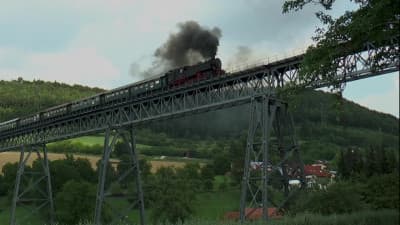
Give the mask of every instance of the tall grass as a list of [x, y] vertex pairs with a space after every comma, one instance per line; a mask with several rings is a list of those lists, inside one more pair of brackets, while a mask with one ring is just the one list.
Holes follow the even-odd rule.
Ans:
[[[362, 211], [349, 214], [333, 215], [325, 216], [317, 214], [303, 214], [297, 215], [293, 217], [286, 217], [282, 219], [278, 220], [271, 220], [267, 222], [262, 222], [258, 221], [254, 222], [247, 222], [243, 224], [248, 225], [262, 225], [266, 224], [271, 225], [399, 225], [399, 212], [396, 210], [386, 210], [372, 211]], [[191, 220], [183, 223], [173, 224], [176, 225], [243, 225], [239, 222], [235, 221], [220, 221], [198, 220]], [[78, 225], [94, 225], [91, 223], [87, 222], [85, 223], [81, 223]], [[115, 225], [126, 225], [123, 223], [119, 224], [112, 224]]]

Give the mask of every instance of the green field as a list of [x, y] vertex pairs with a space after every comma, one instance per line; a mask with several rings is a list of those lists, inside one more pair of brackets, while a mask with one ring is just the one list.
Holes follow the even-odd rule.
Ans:
[[239, 190], [230, 190], [228, 191], [221, 191], [210, 193], [202, 193], [197, 195], [195, 208], [195, 212], [194, 216], [196, 219], [211, 220], [221, 220], [225, 212], [232, 211], [238, 211], [239, 208], [240, 192]]
[[[195, 202], [195, 213], [192, 217], [196, 218], [210, 220], [220, 220], [223, 216], [226, 211], [237, 210], [239, 205], [239, 190], [231, 190], [229, 191], [220, 191], [216, 192], [204, 193], [197, 194]], [[10, 215], [10, 209], [9, 207], [11, 203], [6, 197], [2, 197], [4, 198], [0, 198], [0, 225], [4, 225], [8, 224], [9, 219]], [[115, 209], [119, 212], [123, 212], [130, 204], [124, 199], [107, 199], [107, 202]], [[27, 225], [42, 225], [41, 221], [37, 214], [30, 216], [29, 222], [25, 223]], [[128, 221], [138, 221], [138, 210], [133, 210], [127, 216]], [[22, 215], [27, 215], [27, 210], [18, 208], [17, 214], [17, 218], [21, 218]], [[148, 221], [150, 221], [150, 217], [151, 211], [146, 209], [146, 216]]]
[[[97, 135], [93, 136], [85, 136], [77, 138], [71, 139], [69, 140], [71, 143], [87, 145], [87, 146], [91, 146], [98, 145], [103, 146], [104, 144], [104, 136], [100, 135]], [[136, 147], [144, 150], [153, 147], [153, 146], [146, 145], [142, 144], [136, 144]]]
[[100, 136], [84, 136], [79, 138], [71, 139], [72, 144], [73, 143], [82, 143], [82, 144], [91, 146], [95, 145], [99, 145], [103, 146], [104, 144], [104, 137]]
[[[157, 145], [138, 143], [136, 145], [138, 152], [144, 157], [149, 160], [156, 161], [187, 162], [206, 163], [210, 161], [209, 159], [199, 158], [195, 155], [188, 158], [184, 157], [186, 152], [194, 149], [198, 152], [206, 152], [210, 147], [215, 145], [214, 143], [205, 141], [195, 143], [189, 140], [180, 140], [181, 144], [172, 140], [174, 139], [167, 138], [168, 145]], [[101, 155], [103, 151], [104, 137], [100, 135], [94, 136], [86, 136], [49, 144], [48, 148], [50, 152], [59, 153], [63, 153], [68, 152], [72, 154]], [[162, 158], [159, 156], [165, 156]]]
[[[324, 216], [316, 214], [302, 214], [292, 217], [286, 217], [280, 220], [272, 220], [267, 223], [259, 221], [243, 223], [247, 225], [280, 225], [399, 225], [399, 212], [395, 210], [378, 210], [376, 211], [361, 211], [350, 214], [332, 215]], [[226, 221], [219, 219], [205, 219], [197, 218], [186, 221], [183, 225], [243, 225], [239, 222], [235, 221]], [[5, 216], [4, 213], [0, 213], [0, 225], [4, 225], [8, 224], [8, 216]], [[43, 225], [39, 221], [33, 218], [23, 225]], [[78, 225], [92, 225], [92, 223], [81, 223]], [[153, 224], [148, 219], [146, 224]], [[112, 224], [115, 225], [124, 225], [127, 223], [121, 223], [119, 224]], [[135, 216], [136, 220], [137, 216]]]
[[[1, 197], [0, 200], [0, 225], [8, 225], [10, 220], [10, 210], [11, 200], [10, 200], [6, 197]], [[30, 216], [28, 220], [23, 224], [25, 225], [42, 225], [42, 222], [40, 218], [37, 214], [33, 214], [35, 215]], [[18, 207], [16, 213], [16, 217], [18, 218], [22, 218], [25, 216], [29, 215], [30, 211], [30, 207], [24, 208]]]

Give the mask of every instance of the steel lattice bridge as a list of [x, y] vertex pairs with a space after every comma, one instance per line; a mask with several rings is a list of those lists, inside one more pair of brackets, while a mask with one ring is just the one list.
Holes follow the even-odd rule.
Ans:
[[[277, 90], [296, 87], [313, 89], [390, 73], [399, 70], [399, 57], [385, 58], [378, 69], [372, 65], [373, 58], [383, 50], [390, 49], [399, 54], [398, 37], [385, 46], [378, 47], [368, 43], [363, 51], [342, 57], [339, 60], [341, 66], [334, 81], [326, 82], [321, 75], [305, 82], [299, 76], [299, 71], [304, 55], [300, 54], [242, 70], [225, 74], [206, 80], [189, 82], [179, 87], [163, 89], [156, 91], [149, 90], [135, 98], [119, 97], [130, 88], [155, 85], [158, 80], [149, 80], [136, 83], [107, 92], [110, 101], [94, 104], [97, 98], [93, 97], [74, 102], [75, 106], [86, 105], [84, 108], [70, 112], [63, 111], [56, 107], [54, 108], [54, 116], [42, 119], [35, 115], [21, 119], [19, 126], [9, 126], [0, 130], [0, 152], [15, 150], [21, 151], [11, 211], [11, 225], [20, 223], [26, 218], [16, 218], [16, 208], [28, 203], [37, 207], [32, 213], [45, 209], [49, 211], [49, 223], [54, 224], [54, 211], [51, 181], [46, 145], [48, 143], [98, 133], [105, 133], [104, 151], [99, 169], [99, 180], [94, 220], [97, 225], [102, 223], [102, 208], [108, 205], [107, 200], [110, 196], [108, 191], [106, 174], [110, 161], [110, 155], [117, 140], [123, 139], [131, 160], [126, 171], [117, 181], [135, 176], [136, 190], [135, 200], [127, 211], [136, 206], [140, 214], [140, 224], [145, 225], [143, 195], [137, 149], [135, 147], [135, 129], [138, 125], [241, 105], [250, 103], [250, 118], [240, 205], [240, 218], [242, 222], [257, 208], [263, 208], [263, 218], [268, 219], [268, 206], [283, 207], [295, 191], [288, 186], [289, 179], [297, 179], [304, 182], [303, 166], [294, 133], [293, 121], [287, 111], [287, 105], [277, 98]], [[41, 164], [42, 170], [29, 185], [24, 185], [25, 165], [32, 154], [36, 154]], [[278, 173], [282, 178], [279, 188], [284, 194], [285, 198], [278, 203], [270, 197], [268, 178], [274, 173]], [[41, 188], [37, 197], [33, 199], [25, 195], [38, 186]], [[117, 221], [124, 216], [126, 212], [117, 212]]]

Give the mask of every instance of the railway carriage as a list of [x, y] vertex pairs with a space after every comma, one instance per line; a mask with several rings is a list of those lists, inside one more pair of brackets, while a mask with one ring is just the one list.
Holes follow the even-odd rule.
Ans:
[[20, 118], [16, 118], [14, 119], [0, 123], [0, 132], [8, 130], [16, 129], [19, 125]]

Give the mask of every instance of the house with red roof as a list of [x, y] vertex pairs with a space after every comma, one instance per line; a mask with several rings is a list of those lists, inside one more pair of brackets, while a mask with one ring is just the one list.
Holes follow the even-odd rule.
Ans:
[[321, 164], [315, 164], [311, 165], [304, 165], [304, 172], [305, 176], [313, 175], [317, 177], [321, 177], [330, 178], [331, 176], [331, 174], [326, 170], [327, 168], [325, 165]]
[[[257, 220], [262, 218], [263, 212], [263, 208], [246, 208], [245, 211], [246, 219], [251, 220]], [[275, 219], [279, 219], [283, 217], [283, 214], [276, 209], [278, 208], [268, 208], [268, 218]], [[240, 215], [238, 211], [233, 211], [229, 212], [226, 212], [224, 215], [224, 220], [238, 220], [240, 219]]]
[[328, 184], [333, 182], [333, 178], [336, 176], [330, 172], [325, 164], [317, 163], [319, 164], [305, 165], [304, 166], [304, 173], [306, 180], [308, 189], [309, 188], [314, 188], [316, 187], [320, 189], [326, 189], [326, 188]]

